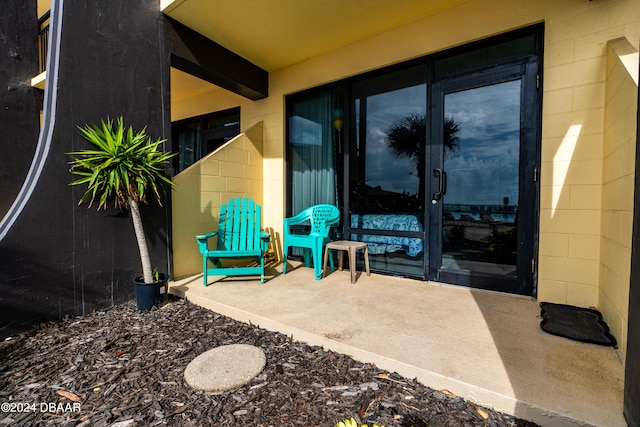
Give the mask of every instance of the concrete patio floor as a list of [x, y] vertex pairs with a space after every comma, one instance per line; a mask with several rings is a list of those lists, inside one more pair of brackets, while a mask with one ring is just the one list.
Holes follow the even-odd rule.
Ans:
[[202, 274], [172, 282], [170, 292], [223, 315], [291, 336], [295, 339], [330, 349], [419, 381], [433, 389], [445, 389], [474, 402], [547, 426], [583, 426], [626, 427], [622, 411], [624, 370], [614, 348], [581, 343], [547, 334], [540, 329], [540, 310], [538, 302], [533, 299], [375, 274], [368, 276], [359, 272], [355, 284], [351, 284], [349, 270], [333, 272], [320, 281], [314, 280], [312, 269], [292, 263], [294, 267], [284, 276], [281, 263], [268, 269], [268, 278], [265, 284], [253, 278], [210, 278], [209, 286], [203, 287]]

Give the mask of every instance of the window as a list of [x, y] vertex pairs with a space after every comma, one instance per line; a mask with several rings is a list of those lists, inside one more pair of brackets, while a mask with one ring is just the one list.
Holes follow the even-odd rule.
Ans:
[[355, 123], [354, 142], [351, 154], [351, 211], [358, 214], [379, 213], [396, 213], [415, 212], [423, 209], [424, 196], [427, 120], [427, 104], [426, 67], [422, 65], [412, 67], [361, 80], [352, 85], [352, 100]]
[[179, 121], [172, 123], [172, 134], [174, 145], [178, 147], [178, 155], [175, 159], [174, 167], [178, 173], [190, 166], [206, 155], [212, 152], [236, 136], [240, 133], [240, 107], [231, 109]]
[[342, 115], [341, 110], [342, 91], [334, 89], [323, 89], [310, 93], [302, 94], [292, 98], [289, 107], [287, 128], [288, 142], [288, 161], [290, 205], [291, 214], [296, 214], [312, 205], [323, 204], [341, 205], [342, 161], [339, 157], [342, 152]]

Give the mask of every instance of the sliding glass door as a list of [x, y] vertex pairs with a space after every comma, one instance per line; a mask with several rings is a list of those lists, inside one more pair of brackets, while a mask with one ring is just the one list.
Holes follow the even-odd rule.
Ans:
[[352, 117], [349, 172], [349, 217], [350, 239], [366, 242], [369, 250], [371, 269], [395, 274], [424, 277], [425, 207], [427, 112], [426, 66], [422, 65], [362, 80], [352, 84]]
[[537, 246], [539, 140], [540, 136], [540, 66], [541, 26], [488, 41], [380, 70], [291, 96], [287, 100], [287, 214], [292, 215], [314, 204], [327, 203], [338, 206], [342, 213], [341, 224], [333, 229], [333, 238], [363, 241], [368, 245], [372, 270], [376, 272], [534, 296]]

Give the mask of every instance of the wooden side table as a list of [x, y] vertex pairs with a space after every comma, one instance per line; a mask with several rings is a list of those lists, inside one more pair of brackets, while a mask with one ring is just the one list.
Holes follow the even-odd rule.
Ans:
[[322, 277], [324, 277], [329, 253], [329, 249], [332, 249], [341, 251], [339, 255], [339, 270], [343, 270], [343, 251], [348, 253], [349, 261], [349, 265], [351, 276], [351, 283], [355, 283], [356, 267], [356, 252], [359, 248], [364, 250], [364, 254], [365, 270], [367, 275], [370, 276], [369, 257], [367, 244], [362, 242], [352, 241], [346, 241], [335, 241], [327, 243], [325, 247], [323, 269], [323, 273]]

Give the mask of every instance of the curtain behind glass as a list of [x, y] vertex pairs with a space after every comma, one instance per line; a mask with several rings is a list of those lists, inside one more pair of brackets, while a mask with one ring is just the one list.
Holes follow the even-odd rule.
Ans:
[[333, 126], [333, 113], [331, 92], [327, 91], [321, 91], [293, 101], [291, 107], [289, 119], [289, 135], [291, 171], [292, 175], [291, 192], [291, 203], [293, 215], [313, 205], [326, 203], [327, 204], [337, 205], [334, 145], [334, 137], [336, 132]]

